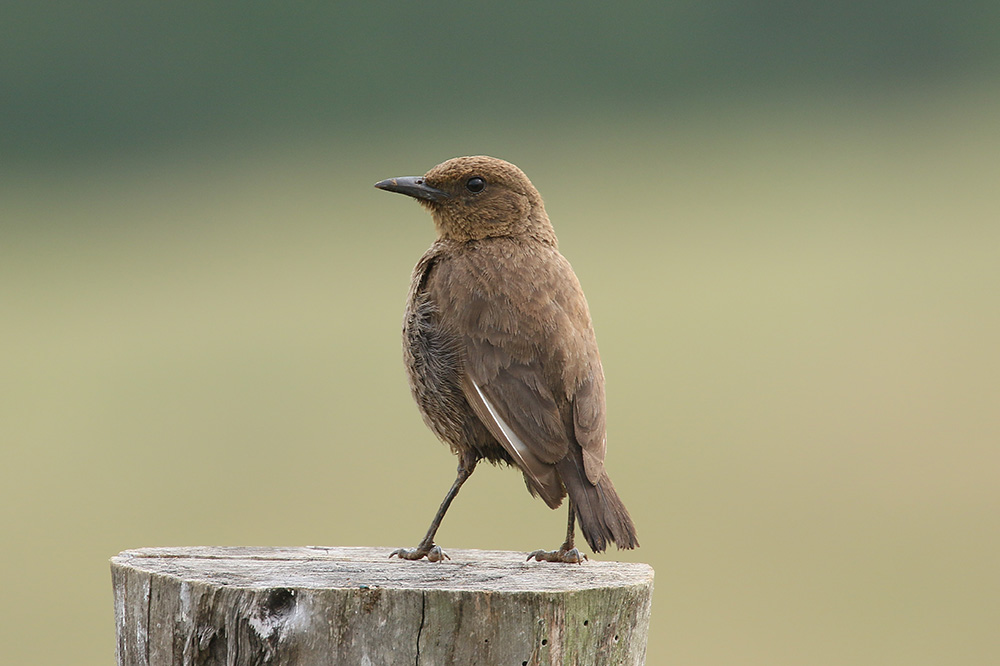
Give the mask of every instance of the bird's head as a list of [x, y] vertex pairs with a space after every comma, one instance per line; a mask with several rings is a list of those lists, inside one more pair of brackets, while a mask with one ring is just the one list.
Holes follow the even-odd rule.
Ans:
[[423, 176], [390, 178], [376, 183], [374, 187], [414, 197], [431, 212], [440, 238], [463, 242], [492, 237], [528, 237], [555, 244], [555, 235], [544, 209], [542, 198], [525, 174], [516, 166], [503, 160], [486, 156], [470, 156], [451, 159], [434, 167]]

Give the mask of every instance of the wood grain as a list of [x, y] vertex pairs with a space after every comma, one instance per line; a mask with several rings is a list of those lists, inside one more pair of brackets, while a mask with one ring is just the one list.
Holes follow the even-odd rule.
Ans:
[[117, 657], [119, 666], [292, 664], [301, 665], [394, 665], [509, 664], [513, 666], [561, 664], [639, 665], [644, 663], [653, 585], [653, 570], [646, 564], [592, 561], [577, 565], [525, 562], [522, 552], [449, 550], [452, 560], [438, 563], [389, 560], [390, 548], [344, 547], [333, 548], [193, 547], [189, 548], [148, 548], [123, 552], [111, 560], [117, 629]]

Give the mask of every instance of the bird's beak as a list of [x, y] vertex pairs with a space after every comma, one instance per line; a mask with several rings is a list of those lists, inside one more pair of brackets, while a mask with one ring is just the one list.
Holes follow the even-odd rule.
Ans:
[[399, 177], [383, 180], [375, 184], [376, 188], [399, 193], [419, 199], [430, 201], [439, 201], [448, 198], [450, 195], [446, 192], [427, 185], [423, 177]]

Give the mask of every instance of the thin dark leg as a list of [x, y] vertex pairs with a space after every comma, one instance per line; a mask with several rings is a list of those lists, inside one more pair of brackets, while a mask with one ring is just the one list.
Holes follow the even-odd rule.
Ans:
[[575, 511], [573, 505], [572, 500], [568, 498], [568, 518], [566, 540], [559, 550], [552, 551], [538, 550], [534, 551], [528, 555], [527, 560], [535, 559], [540, 561], [571, 563], [581, 563], [588, 558], [574, 547], [575, 535]]
[[445, 514], [464, 483], [471, 475], [476, 467], [477, 461], [473, 460], [469, 462], [465, 461], [460, 462], [457, 472], [457, 477], [442, 502], [424, 538], [415, 549], [398, 549], [392, 552], [389, 557], [397, 556], [402, 559], [413, 560], [418, 560], [426, 556], [431, 561], [435, 562], [444, 559], [450, 559], [439, 546], [434, 545], [434, 538]]
[[569, 551], [574, 549], [575, 531], [575, 512], [571, 498], [568, 502], [568, 522], [566, 539], [560, 550], [565, 551]]

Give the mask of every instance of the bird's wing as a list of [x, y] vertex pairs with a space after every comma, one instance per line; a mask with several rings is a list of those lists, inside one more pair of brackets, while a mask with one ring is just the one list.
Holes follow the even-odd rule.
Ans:
[[[447, 263], [431, 287], [453, 331], [459, 336], [464, 354], [463, 394], [479, 417], [550, 505], [558, 504], [564, 491], [553, 466], [566, 457], [573, 445], [581, 446], [587, 480], [596, 484], [604, 474], [604, 393], [603, 374], [586, 301], [569, 264], [557, 251], [541, 250], [537, 256], [522, 257], [517, 270], [498, 271], [506, 258], [486, 254], [489, 247]], [[461, 290], [467, 296], [459, 301], [448, 288], [458, 283], [457, 275], [476, 277], [471, 288]]]
[[499, 417], [526, 445], [537, 459], [545, 464], [551, 465], [565, 457], [569, 443], [567, 430], [552, 392], [540, 381], [539, 372], [525, 364], [513, 364], [491, 377], [479, 377], [474, 367], [466, 368], [470, 382], [488, 405], [495, 418]]
[[551, 508], [556, 508], [561, 502], [564, 492], [554, 466], [540, 458], [534, 444], [535, 438], [529, 433], [525, 433], [519, 424], [513, 425], [509, 416], [505, 416], [506, 410], [497, 406], [496, 401], [487, 396], [487, 391], [492, 392], [488, 387], [485, 391], [467, 372], [463, 378], [462, 386], [464, 395], [478, 417], [508, 453], [529, 481], [529, 489], [541, 496]]
[[[507, 346], [494, 344], [488, 337], [466, 338], [467, 358], [464, 371], [463, 392], [479, 418], [510, 454], [547, 501], [561, 499], [562, 493], [558, 479], [552, 477], [555, 464], [567, 457], [571, 446], [579, 446], [582, 451], [583, 468], [589, 482], [596, 485], [604, 474], [605, 436], [605, 412], [603, 374], [596, 352], [581, 374], [566, 373], [565, 354], [535, 354], [526, 357], [524, 347], [508, 351]], [[559, 344], [559, 336], [548, 341], [549, 349]]]
[[504, 370], [488, 381], [477, 378], [474, 371], [465, 373], [463, 379], [463, 393], [477, 415], [512, 458], [531, 483], [530, 488], [535, 491], [553, 508], [559, 505], [564, 494], [553, 464], [564, 457], [568, 447], [567, 433], [560, 420], [558, 408], [548, 390], [523, 381], [524, 376], [532, 373], [524, 366], [520, 366], [512, 372]]
[[575, 437], [583, 452], [584, 469], [588, 480], [596, 485], [604, 474], [604, 462], [606, 450], [606, 431], [604, 378], [598, 360], [598, 369], [582, 383], [575, 393], [573, 401], [573, 423]]

